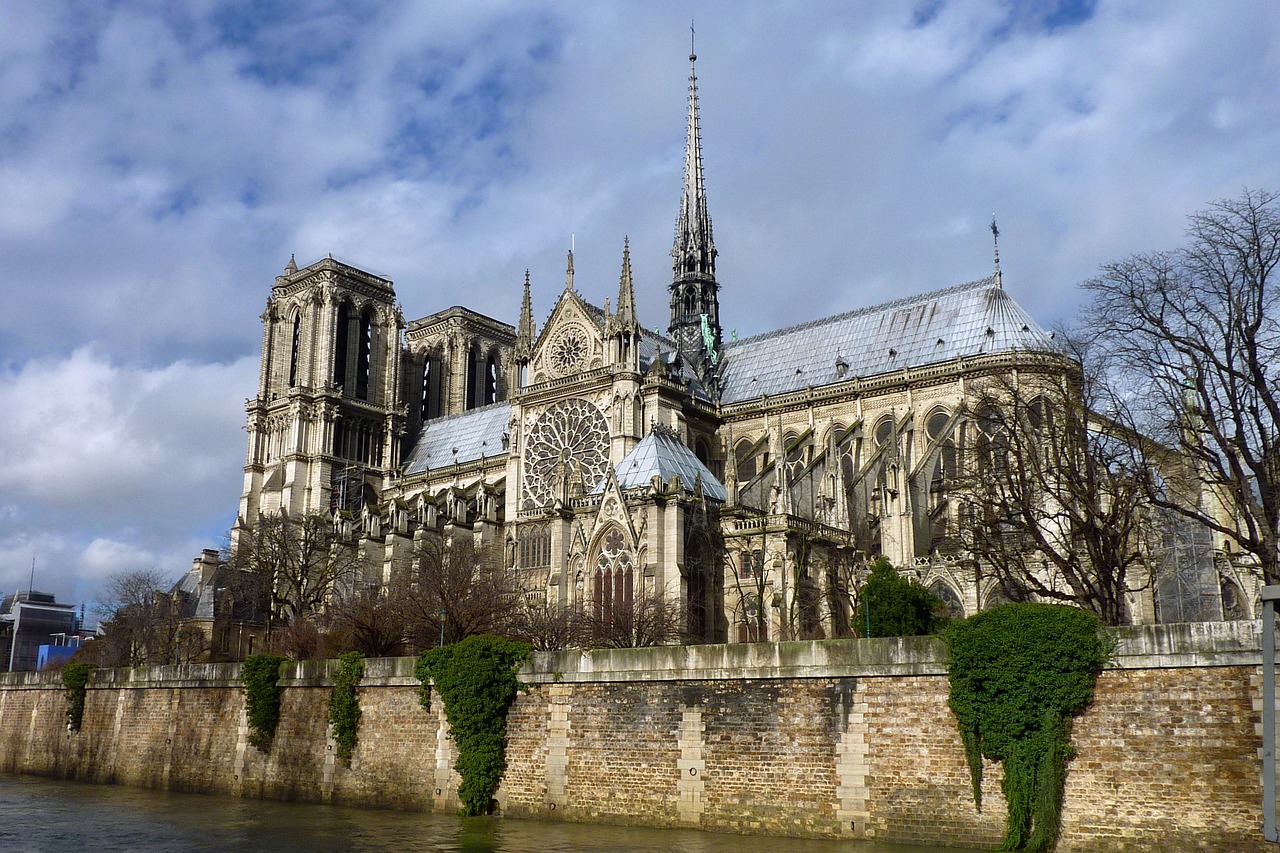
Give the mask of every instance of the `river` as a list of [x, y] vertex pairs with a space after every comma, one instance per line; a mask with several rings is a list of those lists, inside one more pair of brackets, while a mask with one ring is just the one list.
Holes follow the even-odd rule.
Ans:
[[740, 853], [745, 849], [782, 853], [954, 853], [954, 848], [890, 845], [865, 842], [751, 838], [692, 830], [652, 829], [490, 818], [463, 819], [447, 814], [412, 813], [176, 793], [0, 774], [0, 850], [10, 853], [67, 853], [72, 850], [99, 853], [179, 853], [209, 851], [244, 853], [364, 853], [436, 851], [467, 853], [657, 853]]

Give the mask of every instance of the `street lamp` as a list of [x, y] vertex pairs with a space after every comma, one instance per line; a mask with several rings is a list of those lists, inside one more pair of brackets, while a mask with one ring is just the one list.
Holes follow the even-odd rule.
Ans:
[[440, 635], [439, 646], [442, 648], [444, 644], [445, 632], [445, 624], [447, 615], [447, 611], [443, 607], [439, 610], [440, 628]]

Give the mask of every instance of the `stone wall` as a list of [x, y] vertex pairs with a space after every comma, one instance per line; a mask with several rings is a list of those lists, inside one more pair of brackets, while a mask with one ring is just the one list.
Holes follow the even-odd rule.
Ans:
[[[986, 767], [983, 813], [976, 812], [958, 731], [946, 703], [948, 690], [942, 645], [933, 638], [576, 651], [541, 655], [521, 675], [532, 687], [518, 698], [509, 718], [508, 769], [498, 796], [501, 812], [517, 817], [692, 827], [733, 832], [991, 846], [1001, 837], [1004, 815], [999, 766]], [[369, 661], [359, 695], [364, 718], [350, 769], [338, 765], [326, 723], [331, 663], [305, 663], [287, 667], [280, 725], [270, 755], [249, 747], [238, 665], [207, 665], [99, 672], [91, 676], [82, 730], [74, 735], [65, 728], [65, 697], [57, 675], [0, 675], [0, 770], [175, 790], [413, 809], [457, 809], [454, 750], [437, 696], [429, 713], [420, 707], [411, 658]], [[1094, 704], [1076, 721], [1060, 850], [1261, 850], [1260, 681], [1257, 622], [1145, 627], [1120, 631], [1116, 665], [1102, 674]]]

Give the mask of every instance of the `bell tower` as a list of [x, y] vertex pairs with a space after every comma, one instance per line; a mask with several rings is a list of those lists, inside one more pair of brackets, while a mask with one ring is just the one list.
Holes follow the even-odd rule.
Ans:
[[715, 277], [716, 252], [708, 210], [702, 162], [695, 53], [691, 53], [688, 104], [688, 117], [683, 187], [672, 252], [673, 278], [670, 288], [670, 336], [677, 342], [681, 356], [709, 388], [714, 386], [711, 380], [718, 366], [722, 339], [718, 310], [718, 284]]
[[292, 515], [359, 509], [366, 496], [381, 491], [387, 471], [398, 465], [405, 413], [399, 395], [403, 322], [391, 282], [328, 257], [299, 270], [292, 256], [282, 275], [277, 276], [263, 314], [263, 345], [258, 395], [246, 403], [248, 441], [244, 486], [237, 526], [252, 525], [259, 515], [286, 512]]

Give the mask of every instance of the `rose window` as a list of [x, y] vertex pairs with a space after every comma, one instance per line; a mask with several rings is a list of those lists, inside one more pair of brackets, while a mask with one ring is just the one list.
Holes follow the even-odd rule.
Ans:
[[522, 486], [522, 508], [531, 509], [548, 505], [557, 497], [559, 484], [567, 478], [571, 492], [590, 492], [607, 474], [609, 437], [607, 421], [599, 409], [585, 400], [571, 399], [559, 402], [544, 412], [530, 429], [525, 447]]
[[585, 331], [575, 323], [564, 327], [551, 342], [549, 349], [550, 366], [555, 374], [562, 377], [582, 370], [586, 363], [588, 354], [588, 343]]

